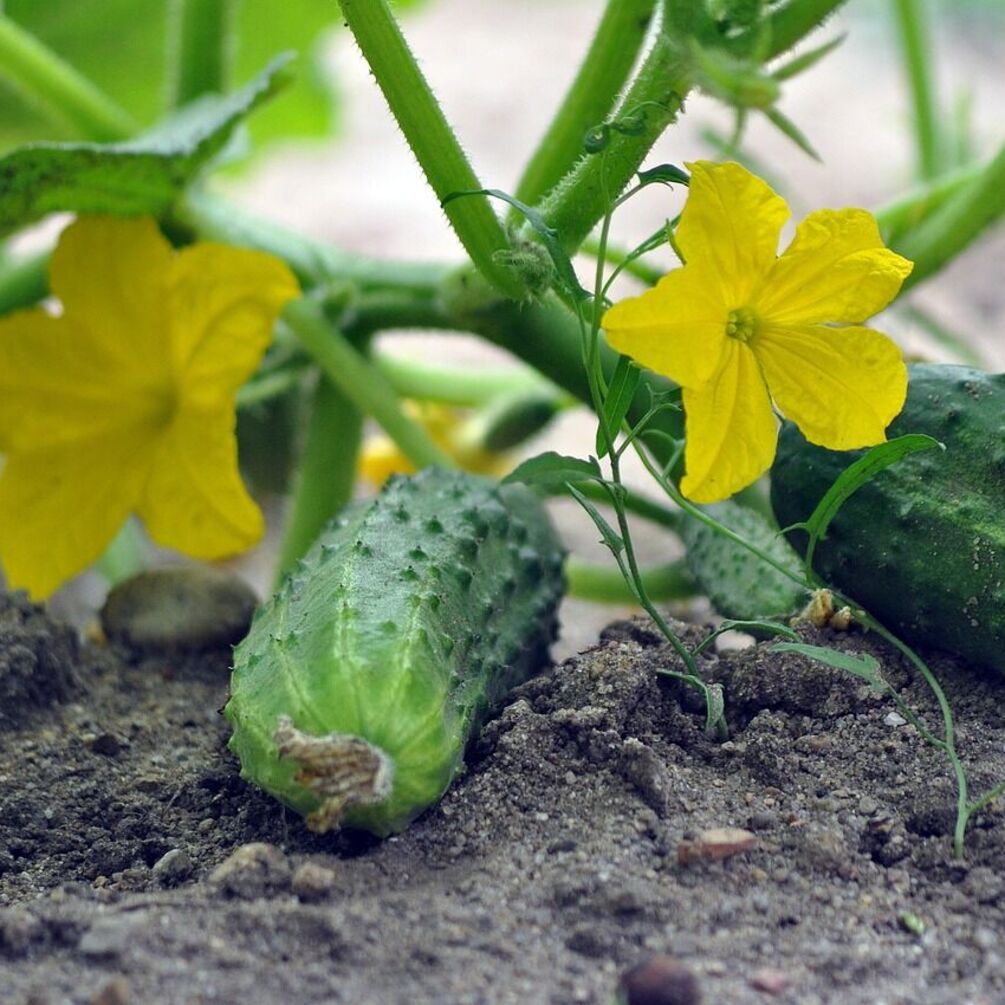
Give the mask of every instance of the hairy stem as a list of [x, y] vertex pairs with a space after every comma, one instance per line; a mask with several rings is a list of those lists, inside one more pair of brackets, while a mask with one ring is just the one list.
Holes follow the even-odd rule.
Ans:
[[[386, 0], [339, 0], [342, 14], [373, 74], [395, 118], [437, 198], [442, 204], [447, 195], [483, 189], [430, 87], [407, 44]], [[519, 299], [523, 293], [522, 283], [509, 267], [498, 260], [497, 253], [506, 251], [510, 243], [487, 198], [478, 194], [451, 200], [444, 208], [447, 218], [475, 266], [495, 287], [508, 296]]]
[[686, 47], [661, 31], [615, 115], [629, 122], [621, 129], [611, 129], [605, 148], [580, 160], [573, 171], [546, 197], [539, 207], [546, 224], [556, 231], [565, 250], [570, 253], [576, 250], [609, 210], [611, 198], [616, 197], [629, 183], [656, 140], [675, 119], [691, 86], [691, 63], [685, 56]]
[[633, 67], [648, 31], [657, 0], [609, 0], [589, 49], [571, 86], [537, 149], [529, 161], [516, 190], [516, 197], [527, 204], [534, 204], [556, 185], [584, 153], [584, 138], [588, 130], [602, 123], [611, 111]]

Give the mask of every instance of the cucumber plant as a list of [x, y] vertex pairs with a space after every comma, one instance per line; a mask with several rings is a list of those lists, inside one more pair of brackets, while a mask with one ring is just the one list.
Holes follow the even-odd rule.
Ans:
[[347, 824], [384, 836], [399, 831], [441, 796], [460, 769], [468, 739], [511, 689], [543, 665], [556, 631], [556, 610], [563, 591], [563, 549], [543, 505], [523, 486], [502, 486], [471, 474], [430, 468], [411, 478], [394, 477], [373, 501], [355, 505], [329, 525], [269, 603], [259, 611], [246, 639], [236, 648], [230, 699], [224, 711], [234, 730], [229, 746], [241, 760], [242, 775], [307, 817], [309, 827], [321, 832]]

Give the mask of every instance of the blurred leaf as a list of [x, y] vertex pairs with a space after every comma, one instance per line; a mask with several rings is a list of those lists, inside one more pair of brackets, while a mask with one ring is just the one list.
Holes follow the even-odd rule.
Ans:
[[839, 651], [826, 647], [797, 643], [779, 643], [772, 646], [770, 652], [792, 652], [836, 669], [845, 671], [867, 682], [874, 691], [883, 693], [890, 687], [881, 676], [879, 661], [868, 653], [856, 654]]
[[[153, 124], [164, 112], [170, 74], [171, 0], [5, 0], [4, 13], [34, 33], [98, 85], [142, 123]], [[280, 103], [250, 124], [254, 144], [287, 137], [319, 137], [331, 132], [336, 107], [331, 83], [322, 66], [327, 32], [342, 28], [337, 4], [323, 0], [240, 0], [237, 9], [231, 80], [245, 80], [279, 51], [290, 49], [300, 54], [297, 81]], [[0, 84], [0, 151], [33, 140], [74, 139], [69, 133], [60, 135], [19, 98]], [[419, 0], [399, 0], [395, 8], [400, 10], [416, 6]]]
[[[641, 371], [628, 356], [620, 355], [603, 404], [603, 412], [608, 431], [612, 439], [616, 439], [633, 400], [641, 377]], [[603, 457], [607, 454], [607, 444], [603, 434], [603, 426], [599, 424], [596, 436], [596, 448], [598, 456]]]
[[[602, 537], [602, 541], [617, 559], [625, 549], [625, 541], [612, 527], [596, 506], [581, 492], [574, 485], [568, 484], [567, 490], [586, 512], [590, 516]], [[626, 575], [626, 582], [632, 592], [636, 596], [640, 603], [642, 599], [639, 595], [635, 582]]]
[[279, 57], [248, 85], [225, 97], [209, 97], [193, 103], [173, 117], [139, 138], [122, 144], [42, 143], [19, 148], [0, 159], [0, 176], [5, 180], [0, 192], [0, 236], [56, 211], [122, 214], [162, 214], [200, 170], [224, 146], [235, 128], [249, 113], [289, 83], [289, 56]]
[[552, 486], [592, 479], [599, 479], [602, 475], [597, 461], [592, 458], [588, 460], [562, 455], [550, 451], [525, 460], [503, 479], [503, 483], [520, 482], [526, 484], [532, 484]]

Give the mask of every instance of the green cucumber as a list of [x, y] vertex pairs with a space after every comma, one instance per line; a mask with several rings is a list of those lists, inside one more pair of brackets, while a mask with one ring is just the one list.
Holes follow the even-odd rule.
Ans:
[[[962, 366], [915, 364], [910, 367], [909, 393], [904, 409], [888, 430], [889, 436], [923, 432], [941, 441], [947, 449], [916, 452], [881, 472], [846, 501], [815, 550], [815, 569], [824, 579], [852, 597], [904, 640], [953, 652], [971, 662], [1005, 671], [1005, 375], [992, 375]], [[808, 444], [793, 426], [787, 423], [781, 432], [777, 458], [771, 473], [773, 508], [782, 527], [806, 520], [831, 484], [862, 452], [836, 453]], [[805, 551], [806, 534], [794, 532], [791, 536], [798, 549]]]
[[384, 836], [398, 831], [440, 798], [460, 769], [466, 744], [487, 716], [499, 708], [508, 692], [542, 666], [556, 633], [556, 610], [563, 591], [563, 550], [541, 502], [524, 486], [503, 486], [473, 475], [430, 468], [411, 478], [393, 477], [373, 502], [355, 505], [330, 524], [271, 601], [258, 612], [247, 637], [235, 649], [230, 698], [224, 712], [234, 728], [229, 747], [241, 759], [242, 775], [307, 817], [309, 827], [322, 832], [336, 826], [353, 826]]

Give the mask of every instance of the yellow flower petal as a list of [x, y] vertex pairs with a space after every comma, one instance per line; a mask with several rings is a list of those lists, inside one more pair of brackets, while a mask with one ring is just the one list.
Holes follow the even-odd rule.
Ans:
[[731, 309], [747, 304], [752, 291], [775, 260], [781, 229], [790, 214], [786, 203], [764, 182], [736, 163], [717, 164], [701, 161], [685, 165], [691, 170], [689, 193], [676, 234], [676, 240], [688, 264], [699, 263], [719, 280], [719, 302]]
[[671, 379], [683, 386], [697, 387], [711, 378], [720, 364], [729, 310], [721, 299], [717, 278], [699, 263], [671, 271], [651, 289], [636, 297], [627, 298], [614, 305], [604, 315], [601, 322], [609, 344], [618, 351], [630, 356], [642, 365]]
[[145, 434], [131, 431], [72, 444], [8, 456], [0, 481], [0, 555], [10, 586], [27, 589], [35, 599], [45, 598], [67, 579], [82, 571], [99, 558], [127, 518], [141, 490], [149, 462]]
[[173, 252], [154, 220], [148, 217], [134, 218], [89, 216], [78, 218], [62, 232], [49, 264], [50, 288], [63, 305], [65, 315], [88, 324], [94, 338], [119, 369], [138, 378], [166, 362], [166, 285]]
[[185, 401], [206, 408], [222, 407], [256, 368], [270, 340], [273, 325], [283, 305], [300, 293], [297, 281], [287, 266], [276, 258], [257, 252], [210, 243], [200, 243], [182, 250], [172, 262], [169, 304], [171, 323], [171, 344], [176, 371], [184, 384]]
[[819, 210], [808, 215], [798, 226], [794, 240], [764, 278], [763, 287], [755, 293], [756, 305], [765, 321], [782, 325], [829, 323], [859, 323], [886, 307], [895, 296], [914, 266], [911, 262], [884, 247], [874, 216], [862, 209]]
[[25, 310], [0, 319], [0, 449], [7, 452], [31, 450], [91, 439], [133, 425], [151, 412], [152, 400], [150, 389], [133, 383], [115, 383], [115, 366], [104, 342], [93, 339], [88, 331], [69, 318], [55, 318], [41, 310]]
[[413, 474], [416, 470], [414, 465], [388, 436], [378, 435], [369, 438], [362, 446], [357, 464], [357, 474], [378, 489], [394, 474]]
[[797, 328], [768, 327], [759, 334], [754, 349], [772, 394], [783, 414], [796, 423], [810, 442], [835, 450], [857, 449], [884, 441], [886, 427], [903, 407], [907, 389], [907, 372], [898, 347], [883, 334], [864, 327], [829, 328], [820, 326], [805, 326]]
[[244, 551], [258, 542], [264, 530], [264, 522], [260, 511], [245, 489], [238, 470], [234, 412], [223, 409], [213, 413], [183, 408], [154, 448], [153, 464], [137, 511], [154, 541], [196, 558], [209, 559], [223, 558]]
[[683, 388], [683, 399], [686, 421], [685, 472], [680, 489], [686, 497], [701, 504], [724, 500], [752, 483], [770, 467], [775, 453], [777, 437], [777, 423], [757, 361], [748, 346], [729, 338], [724, 353], [724, 362], [717, 379], [698, 389]]

